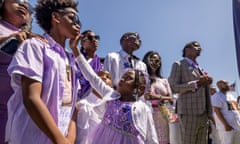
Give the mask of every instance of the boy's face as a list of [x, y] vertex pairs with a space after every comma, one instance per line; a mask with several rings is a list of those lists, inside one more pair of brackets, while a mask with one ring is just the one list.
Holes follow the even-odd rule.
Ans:
[[66, 8], [64, 9], [58, 10], [58, 14], [57, 17], [58, 15], [59, 24], [57, 25], [59, 30], [60, 30], [61, 34], [68, 38], [73, 38], [77, 35], [80, 34], [80, 30], [81, 26], [79, 18], [77, 12], [72, 8]]
[[102, 71], [101, 70], [98, 74], [98, 75], [105, 83], [111, 87], [112, 87], [112, 78], [110, 74]]

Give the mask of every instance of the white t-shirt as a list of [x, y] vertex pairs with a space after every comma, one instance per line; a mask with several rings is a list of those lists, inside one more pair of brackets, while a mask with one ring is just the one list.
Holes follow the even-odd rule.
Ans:
[[[225, 95], [221, 92], [216, 92], [211, 98], [212, 106], [213, 106], [217, 107], [221, 109], [221, 112], [223, 116], [228, 123], [231, 127], [238, 131], [240, 131], [240, 114], [238, 110], [237, 109], [237, 105], [236, 100], [232, 94], [228, 93]], [[218, 118], [215, 112], [214, 115], [216, 123], [216, 128], [219, 130], [225, 130], [224, 126], [220, 120]]]

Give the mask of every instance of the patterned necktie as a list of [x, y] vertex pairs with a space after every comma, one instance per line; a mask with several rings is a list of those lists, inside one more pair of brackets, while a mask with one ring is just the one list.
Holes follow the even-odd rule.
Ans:
[[129, 56], [128, 59], [129, 63], [129, 67], [132, 68], [133, 68], [132, 60], [132, 56]]

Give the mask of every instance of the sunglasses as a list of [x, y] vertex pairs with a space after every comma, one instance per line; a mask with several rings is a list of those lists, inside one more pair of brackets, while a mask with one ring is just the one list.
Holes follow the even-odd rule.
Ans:
[[197, 42], [193, 42], [192, 45], [196, 47], [200, 47], [200, 44]]
[[196, 50], [201, 50], [200, 44], [196, 42], [193, 42], [192, 45], [191, 49], [192, 48]]
[[21, 5], [21, 4], [26, 5], [27, 5], [27, 7], [30, 13], [32, 14], [34, 10], [34, 9], [30, 3], [29, 4], [28, 0], [15, 0], [15, 2]]
[[77, 13], [72, 12], [60, 9], [61, 10], [58, 10], [56, 11], [64, 14], [73, 13], [73, 17], [70, 17], [70, 18], [73, 22], [75, 25], [80, 25], [78, 26], [82, 27], [82, 25], [79, 17]]
[[138, 33], [132, 33], [130, 34], [129, 34], [125, 36], [127, 38], [124, 40], [128, 40], [127, 41], [136, 43], [139, 48], [141, 44], [141, 41]]
[[100, 40], [100, 36], [98, 35], [88, 35], [88, 37], [87, 35], [85, 39], [82, 40], [84, 40], [89, 39], [87, 40], [93, 41], [94, 39], [99, 41]]

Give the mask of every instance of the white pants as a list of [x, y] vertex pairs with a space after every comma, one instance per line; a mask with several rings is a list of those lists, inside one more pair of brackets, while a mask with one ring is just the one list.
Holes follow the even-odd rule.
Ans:
[[218, 131], [215, 126], [211, 121], [210, 125], [211, 123], [211, 132], [210, 137], [213, 141], [213, 144], [221, 144], [219, 133], [219, 129]]
[[240, 142], [240, 132], [235, 130], [227, 131], [221, 130], [217, 131], [219, 132], [220, 140], [221, 140], [221, 144], [239, 144]]
[[181, 136], [180, 125], [178, 121], [177, 121], [173, 123], [169, 123], [170, 138], [170, 144], [181, 144]]

